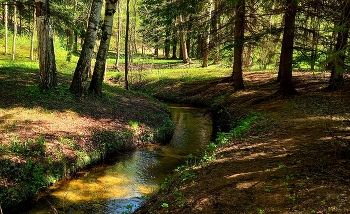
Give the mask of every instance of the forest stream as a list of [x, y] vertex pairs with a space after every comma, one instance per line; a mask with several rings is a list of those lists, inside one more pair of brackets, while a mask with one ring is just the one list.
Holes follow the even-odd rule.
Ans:
[[189, 154], [195, 155], [201, 152], [210, 141], [212, 134], [212, 122], [210, 117], [206, 110], [187, 106], [170, 104], [168, 107], [172, 114], [172, 118], [176, 125], [173, 137], [170, 143], [165, 146], [154, 145], [144, 149], [129, 153], [126, 153], [85, 170], [78, 173], [77, 178], [59, 182], [51, 187], [44, 193], [42, 193], [39, 200], [29, 211], [25, 212], [29, 214], [64, 213], [111, 213], [115, 214], [130, 213], [140, 206], [146, 196], [157, 190], [158, 186], [165, 178], [171, 174], [174, 169], [184, 163]]

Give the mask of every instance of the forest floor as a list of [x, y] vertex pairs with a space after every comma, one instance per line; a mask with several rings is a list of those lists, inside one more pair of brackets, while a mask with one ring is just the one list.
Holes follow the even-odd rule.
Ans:
[[[343, 89], [332, 92], [324, 90], [327, 85], [329, 77], [326, 73], [295, 72], [293, 77], [296, 88], [300, 95], [285, 97], [273, 94], [278, 90], [278, 85], [275, 81], [276, 75], [271, 72], [249, 72], [244, 75], [246, 89], [241, 91], [234, 91], [232, 84], [224, 77], [217, 78], [209, 81], [192, 81], [186, 82], [176, 81], [172, 84], [158, 84], [154, 82], [146, 81], [138, 83], [134, 87], [139, 90], [144, 90], [151, 93], [161, 99], [173, 100], [212, 107], [226, 113], [226, 119], [235, 118], [244, 122], [239, 115], [254, 112], [258, 116], [256, 121], [252, 123], [249, 129], [239, 136], [231, 138], [227, 143], [221, 146], [204, 162], [192, 159], [193, 166], [165, 181], [158, 193], [152, 196], [136, 213], [265, 213], [350, 213], [350, 87], [348, 79]], [[149, 91], [149, 84], [153, 89]]]
[[19, 66], [14, 66], [10, 64], [0, 68], [0, 213], [17, 213], [31, 203], [31, 199], [48, 186], [63, 178], [74, 176], [77, 171], [90, 164], [102, 161], [108, 156], [117, 154], [126, 150], [131, 150], [149, 143], [168, 141], [172, 134], [173, 128], [169, 110], [162, 104], [150, 98], [138, 93], [110, 86], [104, 85], [104, 96], [100, 97], [90, 95], [79, 98], [72, 95], [68, 90], [72, 75], [59, 73], [58, 87], [54, 90], [41, 92], [38, 87], [38, 69]]

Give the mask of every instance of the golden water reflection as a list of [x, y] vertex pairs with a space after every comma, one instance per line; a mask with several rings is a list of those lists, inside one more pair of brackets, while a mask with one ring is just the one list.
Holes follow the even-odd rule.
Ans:
[[189, 153], [193, 154], [197, 153], [210, 142], [212, 127], [211, 121], [208, 115], [204, 114], [202, 110], [178, 106], [170, 106], [170, 110], [176, 127], [172, 141], [169, 145], [162, 147], [151, 147], [145, 150], [138, 151], [121, 155], [115, 158], [110, 164], [106, 163], [100, 165], [79, 173], [78, 177], [71, 180], [60, 182], [50, 188], [47, 195], [41, 198], [34, 208], [26, 213], [35, 214], [52, 213], [53, 208], [60, 213], [120, 213], [128, 211], [127, 207], [131, 207], [133, 211], [144, 201], [143, 197], [157, 190], [159, 184], [178, 166], [183, 164]]

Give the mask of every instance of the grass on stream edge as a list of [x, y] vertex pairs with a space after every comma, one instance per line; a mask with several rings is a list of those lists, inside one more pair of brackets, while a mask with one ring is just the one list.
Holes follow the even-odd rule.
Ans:
[[64, 61], [64, 56], [57, 54], [58, 85], [55, 90], [41, 92], [38, 87], [38, 63], [19, 56], [16, 61], [9, 60], [10, 56], [0, 56], [0, 164], [0, 204], [4, 212], [18, 212], [18, 208], [25, 208], [25, 203], [22, 207], [16, 205], [26, 202], [48, 186], [69, 175], [73, 175], [80, 169], [90, 164], [98, 162], [111, 155], [115, 155], [125, 150], [132, 150], [145, 144], [166, 142], [171, 138], [174, 126], [170, 118], [170, 113], [164, 105], [149, 97], [139, 93], [104, 84], [102, 97], [88, 95], [81, 98], [74, 97], [68, 90], [77, 59], [70, 63]]

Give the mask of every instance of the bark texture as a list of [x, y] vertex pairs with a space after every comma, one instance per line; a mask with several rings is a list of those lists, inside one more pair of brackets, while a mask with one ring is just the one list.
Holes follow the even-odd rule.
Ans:
[[181, 52], [183, 63], [189, 63], [189, 59], [187, 50], [186, 39], [186, 34], [183, 26], [181, 26], [184, 22], [183, 17], [181, 14], [179, 17], [180, 26], [180, 30], [179, 32], [180, 40]]
[[208, 16], [206, 29], [206, 33], [204, 43], [203, 56], [202, 67], [208, 67], [209, 56], [210, 48], [209, 50], [210, 36], [211, 27], [210, 23], [212, 18], [212, 10], [213, 0], [209, 0], [208, 2], [207, 11], [207, 16]]
[[114, 15], [116, 11], [116, 4], [115, 2], [111, 0], [107, 0], [106, 3], [105, 8], [105, 12], [104, 23], [102, 29], [102, 37], [100, 43], [99, 49], [97, 54], [96, 61], [92, 78], [89, 88], [89, 92], [94, 93], [99, 95], [102, 94], [102, 85], [104, 77], [106, 65], [106, 61], [108, 54], [109, 47], [112, 34], [113, 20]]
[[234, 55], [233, 76], [233, 81], [235, 90], [243, 89], [244, 87], [243, 77], [242, 66], [242, 58], [244, 42], [244, 31], [245, 9], [245, 0], [238, 0], [235, 7], [236, 13], [235, 17], [234, 38], [235, 43], [234, 48]]
[[52, 89], [57, 86], [57, 74], [55, 57], [54, 50], [53, 40], [52, 35], [50, 29], [49, 4], [49, 0], [35, 0], [36, 5], [37, 27], [38, 34], [37, 32], [38, 40], [38, 53], [40, 73], [40, 78], [39, 87], [41, 90]]
[[75, 70], [73, 79], [70, 87], [70, 91], [74, 94], [81, 96], [85, 91], [86, 84], [89, 72], [91, 69], [91, 62], [98, 30], [101, 13], [102, 6], [103, 2], [102, 0], [93, 0], [91, 6], [90, 14], [88, 24], [88, 26], [81, 53]]
[[294, 37], [295, 31], [295, 21], [297, 10], [297, 0], [287, 0], [287, 6], [285, 16], [284, 18], [285, 20], [284, 32], [282, 42], [282, 47], [280, 59], [279, 72], [279, 81], [280, 83], [278, 92], [287, 95], [298, 94], [293, 84], [292, 77], [293, 50]]

